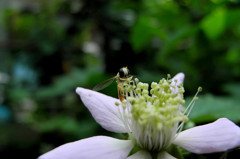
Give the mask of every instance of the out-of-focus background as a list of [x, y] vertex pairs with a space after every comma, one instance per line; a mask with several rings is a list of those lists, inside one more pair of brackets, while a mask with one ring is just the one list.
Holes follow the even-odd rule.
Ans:
[[[105, 131], [96, 123], [75, 92], [77, 86], [92, 88], [98, 83], [116, 75], [120, 67], [128, 66], [132, 74], [138, 77], [141, 81], [146, 82], [158, 81], [169, 73], [173, 76], [180, 71], [186, 74], [184, 86], [186, 91], [186, 105], [192, 96], [196, 93], [198, 86], [202, 86], [203, 90], [190, 116], [190, 122], [185, 127], [211, 122], [220, 117], [226, 117], [238, 124], [240, 123], [240, 12], [240, 2], [236, 0], [49, 0], [0, 0], [0, 157], [9, 159], [21, 156], [26, 159], [32, 159], [53, 148], [65, 143], [97, 135], [107, 135], [122, 138], [119, 135]], [[235, 155], [240, 154], [239, 150], [233, 150], [226, 153], [220, 153], [205, 155], [196, 155], [185, 152], [186, 158], [231, 158]], [[100, 92], [117, 97], [117, 91], [116, 84], [114, 83]]]

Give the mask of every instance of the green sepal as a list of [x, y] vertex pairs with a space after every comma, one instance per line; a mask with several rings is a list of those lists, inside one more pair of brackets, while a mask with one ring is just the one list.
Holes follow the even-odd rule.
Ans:
[[167, 150], [167, 152], [173, 156], [178, 159], [184, 159], [184, 157], [181, 151], [178, 146], [174, 145], [171, 145]]
[[130, 156], [143, 149], [139, 147], [140, 146], [135, 145], [130, 152], [128, 156]]

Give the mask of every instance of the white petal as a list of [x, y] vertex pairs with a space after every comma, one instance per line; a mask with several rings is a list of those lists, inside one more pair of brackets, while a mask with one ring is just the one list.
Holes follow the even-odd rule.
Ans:
[[191, 152], [197, 153], [199, 154], [204, 153], [208, 153], [225, 151], [240, 145], [240, 128], [232, 122], [229, 120], [225, 118], [221, 118], [216, 121], [212, 123], [201, 126], [198, 126], [184, 131], [179, 134], [178, 135], [173, 143]]
[[183, 83], [184, 81], [184, 77], [185, 77], [184, 73], [179, 73], [172, 78], [173, 83], [176, 79], [177, 83], [175, 84], [179, 85]]
[[120, 100], [100, 93], [95, 91], [78, 87], [76, 90], [76, 93], [79, 94], [84, 104], [89, 110], [96, 121], [105, 129], [109, 131], [120, 133], [124, 133], [127, 132], [121, 119], [120, 116], [118, 108], [115, 104], [116, 102], [120, 104]]
[[37, 159], [114, 159], [126, 159], [126, 158], [130, 152], [133, 147], [133, 142], [129, 140], [121, 140], [103, 136], [95, 136], [97, 137], [93, 137], [85, 139], [70, 143], [68, 143], [56, 148], [55, 149], [44, 154]]
[[128, 157], [127, 159], [152, 159], [152, 158], [149, 152], [148, 152], [144, 150], [141, 150], [136, 153]]
[[[172, 80], [172, 85], [179, 86], [177, 85], [183, 84], [185, 75], [183, 74], [185, 73], [179, 73], [173, 77]], [[178, 87], [174, 88], [171, 89], [173, 93], [177, 93], [178, 91]]]
[[177, 159], [165, 151], [164, 151], [162, 152], [161, 152], [158, 154], [157, 159]]

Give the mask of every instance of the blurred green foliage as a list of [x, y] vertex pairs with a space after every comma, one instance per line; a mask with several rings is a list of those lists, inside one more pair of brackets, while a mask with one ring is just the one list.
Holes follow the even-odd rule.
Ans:
[[[15, 159], [16, 155], [24, 155], [24, 158], [35, 158], [39, 155], [61, 144], [96, 135], [117, 135], [103, 130], [94, 120], [88, 111], [82, 104], [74, 89], [79, 86], [90, 88], [102, 81], [115, 75], [120, 67], [128, 65], [132, 74], [137, 76], [142, 81], [146, 82], [157, 81], [169, 73], [173, 75], [179, 72], [184, 72], [186, 76], [184, 85], [186, 90], [187, 105], [199, 86], [204, 88], [191, 114], [191, 123], [186, 125], [196, 125], [210, 122], [221, 117], [227, 117], [235, 122], [240, 124], [240, 106], [239, 102], [240, 78], [240, 3], [235, 0], [120, 0], [62, 0], [12, 1], [2, 0], [0, 4], [0, 130], [0, 155]], [[113, 84], [100, 92], [117, 97], [116, 84]], [[186, 158], [216, 158], [226, 154], [218, 154], [197, 156], [193, 154], [186, 154]], [[239, 152], [233, 150], [232, 155]]]

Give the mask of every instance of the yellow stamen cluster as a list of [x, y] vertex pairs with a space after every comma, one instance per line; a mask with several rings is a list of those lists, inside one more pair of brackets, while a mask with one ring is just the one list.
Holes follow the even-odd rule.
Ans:
[[[159, 130], [165, 127], [171, 127], [179, 122], [186, 122], [189, 118], [181, 112], [181, 108], [185, 101], [184, 101], [183, 97], [184, 89], [182, 85], [175, 85], [176, 81], [173, 82], [170, 80], [163, 79], [158, 82], [160, 83], [153, 82], [151, 85], [151, 89], [149, 90], [149, 84], [139, 82], [135, 90], [136, 94], [136, 98], [131, 96], [126, 98], [128, 102], [130, 102], [132, 106], [131, 112], [134, 118], [139, 124], [144, 125], [148, 125], [155, 127]], [[173, 93], [173, 89], [178, 89], [177, 93]]]
[[185, 113], [182, 113], [182, 107], [185, 102], [183, 98], [184, 89], [182, 84], [177, 84], [180, 83], [176, 80], [171, 80], [169, 75], [167, 79], [163, 79], [158, 82], [160, 83], [152, 82], [150, 89], [148, 84], [140, 82], [136, 79], [132, 80], [131, 83], [124, 83], [125, 99], [121, 105], [123, 109], [123, 115], [122, 117], [132, 139], [136, 141], [137, 145], [141, 147], [146, 149], [156, 151], [154, 150], [160, 151], [160, 150], [168, 147], [174, 138], [177, 132], [177, 130], [181, 130], [183, 123], [189, 119]]

